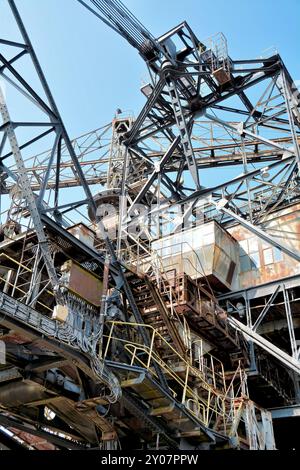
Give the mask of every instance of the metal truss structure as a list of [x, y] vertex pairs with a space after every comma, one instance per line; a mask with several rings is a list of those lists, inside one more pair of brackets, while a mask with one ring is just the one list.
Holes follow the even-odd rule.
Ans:
[[[7, 364], [0, 366], [0, 432], [30, 448], [118, 448], [134, 431], [133, 447], [138, 448], [143, 440], [151, 448], [275, 448], [270, 408], [299, 404], [299, 355], [299, 251], [275, 232], [269, 221], [279, 212], [299, 203], [300, 127], [300, 95], [280, 55], [235, 61], [229, 54], [226, 38], [220, 33], [202, 42], [185, 21], [156, 40], [119, 0], [77, 0], [138, 50], [148, 67], [150, 82], [141, 89], [147, 101], [136, 119], [117, 112], [111, 123], [71, 141], [69, 137], [14, 1], [6, 0], [18, 34], [13, 38], [0, 38], [0, 75], [2, 82], [0, 97], [0, 178], [1, 198], [0, 279], [1, 341], [6, 347]], [[175, 233], [212, 223], [231, 234], [237, 226], [279, 252], [292, 263], [295, 274], [253, 285], [225, 290], [202, 274], [193, 277], [178, 271], [172, 276], [152, 244]], [[18, 104], [14, 109], [24, 109], [24, 116], [13, 116], [9, 105], [11, 95]], [[85, 294], [78, 283], [71, 286], [72, 274], [88, 286]], [[87, 297], [97, 285], [98, 299]]]

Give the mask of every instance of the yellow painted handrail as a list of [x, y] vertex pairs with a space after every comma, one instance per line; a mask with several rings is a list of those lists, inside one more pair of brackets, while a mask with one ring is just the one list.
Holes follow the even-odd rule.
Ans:
[[[213, 384], [206, 383], [204, 373], [192, 365], [182, 356], [166, 340], [153, 326], [137, 323], [117, 321], [109, 321], [110, 329], [108, 334], [104, 336], [106, 343], [103, 359], [106, 359], [109, 353], [109, 349], [112, 341], [123, 343], [124, 349], [129, 355], [129, 365], [138, 364], [148, 371], [152, 375], [156, 377], [155, 366], [155, 362], [159, 365], [169, 381], [174, 381], [177, 385], [177, 396], [185, 406], [189, 412], [195, 415], [204, 425], [208, 426], [212, 421], [215, 422], [221, 418], [224, 423], [233, 423], [236, 414], [236, 410], [235, 406], [236, 398], [228, 396], [228, 389], [217, 389], [216, 374], [222, 378], [222, 383], [225, 383], [223, 364], [218, 360], [221, 366], [221, 370], [223, 374], [214, 370], [214, 362], [215, 358], [208, 353], [211, 363], [211, 368], [207, 368], [211, 375]], [[155, 352], [155, 340], [158, 339], [172, 352], [179, 363], [184, 365], [185, 374], [183, 378]], [[146, 328], [149, 332], [150, 341], [149, 346], [140, 343], [135, 338], [131, 340], [118, 337], [114, 332], [118, 326], [129, 326], [131, 331], [137, 333], [139, 328]], [[192, 379], [196, 377], [201, 383], [201, 387], [205, 392], [206, 397], [201, 396], [191, 387]], [[230, 405], [230, 409], [226, 408], [225, 403]], [[190, 404], [194, 405], [195, 410], [191, 409]]]

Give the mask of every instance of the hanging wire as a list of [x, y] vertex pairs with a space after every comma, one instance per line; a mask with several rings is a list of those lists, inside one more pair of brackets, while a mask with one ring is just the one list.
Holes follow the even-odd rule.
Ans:
[[160, 49], [160, 45], [151, 34], [127, 8], [120, 0], [90, 0], [90, 2], [101, 14], [94, 10], [89, 4], [88, 0], [78, 0], [80, 3], [93, 13], [106, 24], [123, 37], [142, 54], [145, 52], [145, 44], [155, 49]]

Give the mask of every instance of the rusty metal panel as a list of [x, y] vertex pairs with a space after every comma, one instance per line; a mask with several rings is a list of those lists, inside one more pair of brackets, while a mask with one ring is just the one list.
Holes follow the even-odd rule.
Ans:
[[71, 233], [76, 238], [84, 243], [89, 246], [92, 247], [94, 246], [95, 236], [95, 232], [88, 227], [84, 224], [83, 223], [79, 223], [67, 229], [67, 231]]
[[47, 441], [43, 438], [41, 437], [35, 436], [24, 431], [21, 431], [18, 429], [12, 427], [8, 429], [13, 433], [13, 434], [17, 436], [22, 440], [28, 445], [38, 450], [56, 450], [56, 449], [55, 445]]
[[[238, 281], [235, 288], [244, 288], [258, 285], [296, 275], [300, 273], [300, 268], [298, 262], [271, 245], [265, 242], [243, 227], [237, 225], [229, 229], [232, 236], [238, 241], [240, 248], [240, 257]], [[300, 251], [300, 204], [297, 204], [276, 212], [264, 220], [264, 226], [266, 231], [281, 243], [296, 251]], [[249, 264], [243, 262], [249, 255]]]
[[100, 307], [101, 303], [101, 299], [103, 284], [100, 278], [88, 271], [83, 268], [79, 265], [73, 261], [69, 260], [68, 263], [68, 282], [67, 287], [74, 293], [95, 306]]
[[73, 428], [83, 436], [87, 440], [92, 443], [98, 443], [98, 439], [95, 427], [91, 421], [90, 417], [81, 412], [76, 409], [76, 403], [71, 400], [64, 397], [57, 397], [57, 399], [51, 403], [51, 410], [55, 412], [61, 419], [65, 420], [67, 424]]
[[188, 275], [193, 279], [200, 279], [204, 277], [210, 277], [221, 287], [232, 288], [232, 284], [236, 267], [238, 264], [239, 246], [235, 239], [218, 224], [214, 221], [212, 221], [181, 233], [162, 238], [154, 242], [152, 245], [153, 252], [157, 254], [161, 259], [165, 271], [176, 269], [177, 273], [184, 273]]
[[227, 71], [222, 67], [213, 72], [213, 74], [216, 79], [219, 83], [221, 85], [225, 84], [226, 83], [230, 80], [230, 73]]

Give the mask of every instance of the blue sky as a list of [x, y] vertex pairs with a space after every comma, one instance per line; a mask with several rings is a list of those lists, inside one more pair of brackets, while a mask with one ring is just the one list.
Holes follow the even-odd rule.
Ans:
[[[116, 109], [131, 110], [136, 115], [145, 101], [139, 90], [141, 81], [147, 77], [146, 68], [138, 53], [122, 38], [87, 11], [75, 0], [15, 0], [33, 43], [71, 138], [100, 126], [110, 121]], [[300, 42], [300, 0], [251, 0], [216, 0], [212, 1], [190, 0], [124, 0], [125, 4], [149, 30], [155, 36], [159, 36], [183, 20], [187, 20], [199, 38], [204, 39], [220, 30], [226, 35], [231, 58], [252, 58], [260, 55], [268, 48], [274, 46], [278, 49], [294, 79], [300, 79], [300, 70], [298, 49]], [[11, 23], [3, 21], [1, 25], [5, 37], [12, 36]]]

